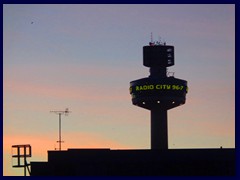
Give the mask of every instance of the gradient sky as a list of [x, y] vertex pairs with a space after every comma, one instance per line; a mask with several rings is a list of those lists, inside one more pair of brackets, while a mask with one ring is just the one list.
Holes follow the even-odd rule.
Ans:
[[152, 31], [154, 40], [163, 39], [170, 45], [175, 46], [175, 66], [169, 68], [169, 72], [175, 72], [175, 77], [187, 80], [189, 88], [186, 104], [168, 111], [169, 148], [217, 148], [221, 146], [227, 148], [235, 148], [235, 5], [181, 5], [82, 5], [30, 5], [24, 4], [20, 5], [8, 4], [3, 6], [3, 112], [3, 175], [23, 175], [23, 169], [12, 168], [11, 149], [12, 144], [32, 144], [33, 156], [29, 161], [47, 161], [47, 150], [53, 150], [57, 147], [58, 133], [58, 115], [49, 112], [53, 110], [64, 110], [68, 107], [72, 114], [62, 117], [62, 139], [66, 142], [62, 145], [63, 149], [72, 148], [150, 149], [150, 111], [132, 105], [128, 88], [130, 81], [149, 76], [149, 68], [142, 66], [142, 47], [148, 44]]

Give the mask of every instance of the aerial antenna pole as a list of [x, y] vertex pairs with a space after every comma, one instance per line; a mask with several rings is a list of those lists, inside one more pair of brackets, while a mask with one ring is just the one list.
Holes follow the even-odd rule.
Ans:
[[151, 31], [151, 43], [153, 43], [153, 36]]
[[154, 46], [155, 44], [153, 41], [153, 36], [151, 31], [151, 41], [149, 43], [150, 46]]
[[61, 143], [65, 142], [63, 140], [62, 142], [61, 135], [61, 115], [64, 114], [67, 116], [71, 111], [68, 110], [68, 108], [66, 108], [65, 111], [49, 111], [52, 113], [58, 114], [59, 116], [59, 140], [57, 141], [59, 144], [59, 151], [61, 151]]
[[160, 36], [158, 37], [159, 45], [163, 44], [162, 43], [161, 38]]

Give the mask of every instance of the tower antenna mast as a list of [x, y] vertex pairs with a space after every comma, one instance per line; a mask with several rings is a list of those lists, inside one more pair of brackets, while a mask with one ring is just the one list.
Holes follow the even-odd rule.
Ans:
[[153, 43], [153, 36], [151, 31], [151, 43]]
[[65, 142], [63, 140], [62, 142], [61, 135], [61, 115], [64, 114], [67, 116], [71, 111], [70, 112], [68, 108], [67, 108], [63, 111], [50, 111], [50, 113], [53, 113], [58, 114], [59, 118], [59, 140], [57, 141], [59, 144], [59, 151], [61, 151], [61, 143]]

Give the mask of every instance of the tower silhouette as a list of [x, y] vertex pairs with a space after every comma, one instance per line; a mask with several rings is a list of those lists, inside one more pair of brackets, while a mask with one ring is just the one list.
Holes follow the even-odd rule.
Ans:
[[167, 111], [172, 108], [185, 104], [186, 98], [186, 94], [188, 90], [187, 81], [180, 79], [178, 79], [173, 76], [168, 76], [167, 67], [174, 65], [174, 46], [166, 45], [166, 43], [159, 42], [155, 43], [151, 41], [148, 46], [143, 46], [143, 65], [150, 68], [150, 76], [148, 77], [136, 80], [130, 82], [130, 93], [132, 97], [132, 104], [147, 109], [151, 111], [151, 149], [168, 149], [168, 136], [167, 115]]

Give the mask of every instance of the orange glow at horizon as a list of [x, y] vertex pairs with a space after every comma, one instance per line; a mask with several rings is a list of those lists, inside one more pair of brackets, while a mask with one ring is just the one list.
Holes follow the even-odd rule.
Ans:
[[[3, 170], [5, 175], [7, 176], [12, 174], [16, 169], [11, 167], [12, 165], [10, 161], [9, 160], [12, 154], [8, 153], [10, 152], [15, 153], [13, 152], [12, 151], [12, 145], [30, 144], [32, 148], [32, 157], [27, 159], [29, 160], [27, 161], [47, 161], [47, 151], [51, 151], [58, 150], [58, 143], [50, 140], [52, 140], [53, 139], [49, 138], [49, 135], [48, 135], [43, 135], [39, 136], [14, 135], [5, 135], [3, 138], [3, 149], [4, 159], [3, 163], [7, 165], [8, 166], [3, 166]], [[66, 133], [63, 138], [67, 140], [65, 143], [62, 143], [62, 150], [66, 150], [70, 148], [80, 148], [78, 149], [85, 148], [99, 148], [120, 149], [130, 149], [132, 148], [128, 145], [121, 144], [118, 142], [113, 141], [104, 137], [99, 136], [99, 134], [95, 133]], [[14, 160], [13, 158], [12, 161]]]

